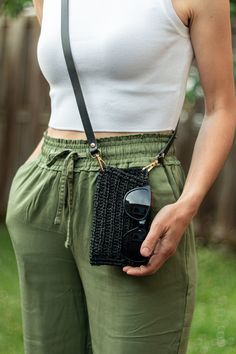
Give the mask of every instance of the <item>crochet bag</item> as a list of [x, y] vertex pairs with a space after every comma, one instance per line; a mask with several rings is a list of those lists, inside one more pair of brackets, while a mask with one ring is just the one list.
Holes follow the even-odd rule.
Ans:
[[166, 145], [158, 154], [150, 165], [143, 167], [135, 167], [123, 169], [106, 165], [100, 154], [88, 114], [81, 89], [78, 76], [72, 55], [69, 36], [69, 0], [61, 0], [61, 37], [63, 50], [68, 71], [75, 95], [82, 122], [89, 146], [89, 150], [92, 156], [96, 158], [99, 164], [100, 168], [96, 182], [96, 187], [94, 195], [94, 200], [90, 247], [90, 265], [114, 265], [119, 266], [130, 265], [134, 266], [148, 263], [148, 258], [141, 255], [139, 251], [142, 243], [146, 236], [149, 228], [149, 221], [151, 197], [150, 187], [148, 181], [148, 174], [151, 169], [163, 162], [163, 160], [173, 141], [176, 136], [177, 127], [172, 133]]

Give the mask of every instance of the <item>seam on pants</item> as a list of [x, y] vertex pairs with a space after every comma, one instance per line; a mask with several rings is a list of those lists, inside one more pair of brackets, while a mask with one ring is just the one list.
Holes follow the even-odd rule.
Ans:
[[189, 270], [188, 259], [188, 255], [189, 241], [188, 243], [189, 230], [190, 226], [188, 226], [188, 229], [185, 236], [185, 253], [184, 251], [185, 257], [185, 262], [187, 278], [187, 284], [185, 296], [185, 304], [184, 313], [183, 324], [180, 339], [178, 349], [176, 354], [182, 354], [181, 351], [181, 349], [183, 341], [183, 337], [185, 329], [187, 308], [188, 308], [188, 300], [189, 282]]
[[[189, 302], [189, 286], [190, 282], [189, 267], [189, 249], [190, 245], [189, 244], [190, 240], [188, 239], [190, 235], [190, 224], [185, 231], [185, 234], [182, 236], [185, 238], [184, 243], [184, 258], [186, 273], [186, 283], [185, 302], [184, 309], [183, 322], [182, 329], [181, 333], [178, 347], [177, 352], [176, 354], [186, 354], [182, 352], [182, 351], [186, 326], [186, 319]], [[163, 166], [166, 176], [173, 193], [173, 195], [176, 201], [177, 201], [179, 197], [180, 196], [176, 194], [174, 187], [173, 189], [171, 178], [173, 177], [174, 180], [177, 186], [179, 187], [174, 174], [173, 172], [168, 170], [168, 169], [166, 165], [168, 164], [164, 163]]]
[[[35, 229], [43, 231], [51, 232], [64, 236], [65, 234], [65, 232], [60, 231], [56, 230], [52, 230], [50, 226], [46, 227], [47, 226], [41, 227], [32, 222], [31, 223], [31, 224], [34, 228]], [[15, 219], [21, 223], [22, 223], [22, 218], [18, 217], [19, 216], [14, 216]]]

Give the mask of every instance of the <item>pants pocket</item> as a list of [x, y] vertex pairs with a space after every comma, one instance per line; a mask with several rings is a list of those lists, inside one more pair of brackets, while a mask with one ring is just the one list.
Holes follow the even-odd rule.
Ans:
[[65, 231], [63, 225], [63, 223], [59, 225], [55, 225], [54, 222], [58, 201], [58, 188], [60, 177], [60, 172], [52, 170], [41, 168], [37, 163], [39, 156], [31, 161], [27, 161], [19, 167], [13, 179], [10, 190], [8, 201], [6, 217], [6, 224], [9, 229], [13, 226], [24, 223], [33, 225], [38, 228], [46, 230], [50, 230], [62, 233]]
[[40, 156], [38, 156], [32, 160], [24, 162], [23, 164], [19, 166], [14, 175], [11, 184], [8, 197], [6, 217], [6, 225], [9, 225], [12, 218], [16, 216], [17, 218], [25, 220], [25, 210], [24, 206], [25, 196], [25, 186], [27, 189], [27, 186], [32, 177], [32, 173], [33, 174], [37, 166], [36, 162], [37, 162]]
[[174, 203], [176, 199], [171, 186], [169, 182], [168, 178], [163, 166], [159, 166], [150, 171], [149, 176], [149, 183], [151, 187], [152, 198], [151, 205], [151, 211], [150, 215], [151, 219], [152, 220], [158, 211], [163, 207], [168, 204]]
[[164, 170], [166, 174], [169, 184], [173, 192], [173, 194], [176, 202], [178, 200], [182, 192], [184, 186], [185, 180], [185, 175], [182, 167], [181, 164], [168, 164], [164, 165]]

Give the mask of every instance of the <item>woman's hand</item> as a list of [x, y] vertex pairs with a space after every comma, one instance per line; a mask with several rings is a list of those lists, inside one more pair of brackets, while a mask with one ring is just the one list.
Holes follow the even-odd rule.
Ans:
[[187, 227], [196, 211], [193, 212], [191, 208], [187, 207], [187, 203], [178, 202], [164, 206], [155, 216], [151, 224], [148, 234], [142, 244], [140, 252], [144, 256], [151, 256], [147, 265], [143, 265], [138, 267], [127, 266], [123, 267], [123, 271], [130, 275], [138, 276], [142, 276], [154, 274], [166, 261], [171, 256], [175, 253], [177, 247]]

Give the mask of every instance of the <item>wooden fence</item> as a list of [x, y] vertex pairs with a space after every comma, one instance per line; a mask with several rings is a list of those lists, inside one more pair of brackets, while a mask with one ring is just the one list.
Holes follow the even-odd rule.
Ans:
[[[9, 190], [13, 175], [20, 164], [25, 161], [41, 139], [43, 131], [46, 129], [50, 113], [49, 88], [39, 68], [36, 53], [36, 48], [40, 29], [37, 20], [34, 16], [21, 16], [14, 20], [0, 16], [0, 197], [0, 217], [4, 218]], [[223, 170], [218, 177], [214, 185], [208, 193], [195, 220], [195, 233], [205, 241], [212, 240], [219, 242], [226, 241], [236, 247], [236, 187], [234, 183], [236, 179], [235, 159], [236, 153], [236, 143], [233, 148]], [[199, 99], [193, 108], [186, 101], [182, 114], [182, 118], [188, 113], [189, 119], [181, 119], [178, 136], [176, 143], [178, 155], [187, 173], [190, 162], [192, 152], [198, 129], [194, 123], [196, 113], [204, 111], [203, 99]], [[199, 169], [202, 164], [199, 160]]]
[[48, 95], [48, 85], [41, 73], [38, 64], [36, 54], [36, 46], [40, 28], [34, 16], [20, 16], [17, 20], [13, 20], [2, 17], [0, 19], [0, 159], [1, 163], [0, 172], [0, 193], [1, 197], [0, 210], [0, 214], [4, 215], [9, 188], [12, 177], [17, 168], [27, 157], [40, 139], [43, 131], [46, 127], [50, 109]]

